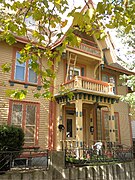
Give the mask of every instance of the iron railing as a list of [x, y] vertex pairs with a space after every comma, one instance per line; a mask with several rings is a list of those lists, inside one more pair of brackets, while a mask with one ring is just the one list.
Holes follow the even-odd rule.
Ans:
[[79, 148], [71, 149], [65, 149], [65, 161], [66, 166], [81, 166], [95, 164], [103, 164], [115, 162], [126, 162], [131, 161], [134, 159], [133, 154], [133, 148], [131, 147], [121, 148], [117, 148], [115, 147], [110, 149], [111, 148], [105, 149], [103, 148], [99, 151], [95, 150], [97, 149], [88, 148], [84, 148], [78, 149]]
[[0, 173], [4, 172], [12, 168], [42, 168], [47, 169], [48, 167], [48, 161], [49, 159], [48, 150], [24, 150], [20, 152], [16, 151], [0, 151]]

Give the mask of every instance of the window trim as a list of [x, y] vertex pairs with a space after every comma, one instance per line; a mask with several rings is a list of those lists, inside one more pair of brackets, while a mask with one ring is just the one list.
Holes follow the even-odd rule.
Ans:
[[[22, 115], [22, 129], [24, 129], [25, 131], [26, 125], [25, 127], [26, 123], [26, 105], [35, 105], [36, 107], [36, 114], [35, 118], [36, 116], [35, 125], [35, 133], [34, 137], [35, 135], [34, 142], [34, 146], [37, 146], [38, 145], [39, 137], [39, 129], [40, 113], [40, 103], [36, 102], [22, 101], [9, 99], [9, 108], [8, 119], [7, 124], [10, 125], [11, 125], [12, 109], [12, 105], [15, 104], [21, 104], [23, 108]], [[25, 143], [24, 141], [24, 144], [26, 147]]]
[[12, 62], [12, 67], [11, 76], [11, 80], [8, 81], [11, 82], [12, 82], [20, 84], [36, 86], [41, 86], [41, 80], [40, 76], [37, 75], [37, 81], [36, 83], [32, 82], [29, 82], [29, 70], [28, 66], [29, 62], [27, 60], [25, 68], [25, 74], [24, 81], [18, 80], [15, 79], [16, 64], [16, 53], [20, 51], [21, 51], [22, 48], [14, 47], [13, 47]]
[[[108, 113], [109, 116], [109, 111], [103, 110], [102, 111], [102, 124], [103, 124], [102, 128], [103, 134], [102, 133], [103, 139], [104, 141], [106, 136], [105, 133], [105, 127], [104, 114], [107, 113]], [[118, 132], [118, 143], [121, 143], [120, 130], [120, 125], [119, 112], [113, 112], [115, 113], [113, 114], [118, 116], [118, 123], [117, 121], [118, 125], [118, 130], [117, 128]], [[109, 120], [108, 119], [108, 121], [109, 121]], [[115, 121], [115, 120], [114, 119], [114, 121]], [[109, 127], [108, 126], [108, 128], [109, 128]]]
[[[84, 75], [83, 76], [86, 77], [86, 65], [78, 63], [76, 63], [75, 68], [80, 69], [80, 74], [81, 74], [82, 67], [84, 70]], [[64, 63], [64, 81], [66, 84], [66, 79], [67, 68], [68, 62], [66, 60]], [[71, 81], [69, 80], [67, 80], [67, 81]], [[79, 75], [81, 76], [83, 75], [81, 75]]]

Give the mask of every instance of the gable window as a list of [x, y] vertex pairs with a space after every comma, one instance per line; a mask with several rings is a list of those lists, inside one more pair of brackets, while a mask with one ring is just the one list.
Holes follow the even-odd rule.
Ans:
[[31, 83], [33, 84], [37, 84], [39, 80], [36, 73], [35, 73], [31, 67], [31, 60], [27, 61], [23, 63], [21, 63], [19, 62], [20, 56], [20, 55], [19, 51], [15, 51], [14, 54], [15, 63], [14, 61], [13, 71], [11, 77], [12, 80], [17, 80], [15, 81], [23, 82], [27, 84]]
[[25, 145], [29, 145], [28, 146], [32, 145], [37, 145], [38, 141], [38, 131], [39, 113], [39, 104], [37, 103], [24, 102], [18, 101], [10, 101], [9, 118], [9, 124], [15, 125], [15, 126], [23, 128], [23, 129], [25, 133]]

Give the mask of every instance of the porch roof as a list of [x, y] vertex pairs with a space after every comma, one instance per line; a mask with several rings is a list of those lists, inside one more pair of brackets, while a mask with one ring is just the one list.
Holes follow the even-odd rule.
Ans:
[[114, 103], [119, 101], [120, 96], [116, 95], [106, 94], [101, 94], [97, 92], [94, 92], [90, 91], [92, 92], [85, 90], [86, 91], [81, 91], [78, 89], [73, 89], [69, 91], [73, 93], [73, 94], [72, 98], [69, 98], [68, 93], [62, 94], [57, 94], [56, 93], [55, 98], [58, 104], [61, 103], [65, 103], [72, 102], [76, 100], [82, 99], [84, 103], [85, 102], [88, 102], [93, 104], [96, 103], [110, 104], [114, 104]]

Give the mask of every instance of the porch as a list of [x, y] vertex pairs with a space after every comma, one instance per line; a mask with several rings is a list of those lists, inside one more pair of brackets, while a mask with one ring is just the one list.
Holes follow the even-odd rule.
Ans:
[[101, 81], [102, 80], [97, 80], [90, 78], [89, 78], [82, 76], [75, 76], [75, 77], [63, 84], [61, 85], [64, 86], [67, 90], [71, 91], [76, 89], [77, 90], [85, 91], [90, 92], [101, 94], [112, 95], [114, 95], [114, 87], [113, 83], [109, 83]]

